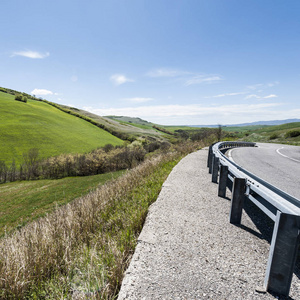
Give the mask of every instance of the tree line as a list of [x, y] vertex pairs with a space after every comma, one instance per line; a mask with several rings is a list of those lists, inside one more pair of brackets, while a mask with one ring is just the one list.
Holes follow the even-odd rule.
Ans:
[[168, 142], [154, 142], [147, 143], [135, 142], [128, 146], [114, 146], [110, 144], [86, 154], [62, 154], [58, 156], [52, 157], [42, 160], [39, 156], [39, 151], [36, 147], [23, 154], [21, 165], [17, 166], [14, 160], [9, 167], [4, 161], [0, 161], [0, 183], [11, 182], [19, 180], [50, 179], [56, 179], [73, 176], [84, 176], [102, 174], [108, 172], [112, 172], [124, 169], [130, 169], [135, 166], [144, 161], [146, 154], [160, 149], [162, 151], [169, 149], [170, 145]]

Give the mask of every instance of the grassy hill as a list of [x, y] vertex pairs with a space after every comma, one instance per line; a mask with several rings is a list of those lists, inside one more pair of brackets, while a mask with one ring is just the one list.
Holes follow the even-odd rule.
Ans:
[[293, 123], [288, 123], [280, 125], [257, 125], [233, 127], [230, 126], [221, 128], [226, 132], [232, 132], [236, 134], [236, 136], [245, 141], [258, 142], [265, 142], [280, 143], [296, 145], [300, 145], [300, 122], [291, 122]]
[[27, 103], [15, 101], [13, 95], [6, 93], [0, 92], [0, 160], [4, 160], [8, 165], [14, 158], [18, 164], [22, 158], [22, 154], [26, 152], [31, 148], [38, 148], [41, 157], [45, 158], [63, 153], [84, 153], [107, 144], [119, 145], [124, 144], [122, 140], [86, 121], [61, 111], [54, 107], [44, 102], [28, 99]]
[[125, 134], [131, 136], [135, 138], [143, 136], [151, 137], [159, 140], [163, 138], [163, 134], [152, 127], [154, 124], [139, 118], [135, 118], [123, 116], [107, 116], [103, 117], [84, 110], [74, 108], [70, 107], [66, 107], [66, 108], [85, 116], [97, 122], [98, 123], [103, 125], [110, 130]]

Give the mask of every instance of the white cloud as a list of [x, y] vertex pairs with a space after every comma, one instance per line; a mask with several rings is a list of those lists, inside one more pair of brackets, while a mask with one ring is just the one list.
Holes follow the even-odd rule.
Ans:
[[44, 89], [35, 89], [30, 93], [37, 96], [53, 95], [54, 93], [51, 91]]
[[255, 89], [260, 88], [264, 85], [262, 84], [257, 84], [248, 86], [246, 87], [251, 90], [257, 90]]
[[157, 69], [149, 71], [146, 75], [150, 77], [175, 77], [182, 76], [186, 75], [191, 74], [190, 72], [182, 71], [174, 69], [160, 68], [161, 69]]
[[245, 97], [246, 100], [249, 99], [253, 98], [260, 99], [261, 97], [255, 94], [251, 94]]
[[47, 57], [51, 54], [49, 52], [43, 53], [38, 52], [29, 50], [25, 50], [27, 51], [17, 51], [12, 53], [11, 57], [17, 56], [21, 56], [30, 58], [35, 59], [42, 59]]
[[118, 86], [119, 85], [121, 85], [127, 82], [134, 82], [134, 80], [132, 79], [127, 78], [125, 75], [119, 74], [115, 74], [111, 76], [110, 79], [114, 84]]
[[135, 98], [125, 98], [122, 100], [128, 101], [134, 103], [141, 103], [148, 102], [154, 100], [153, 98], [137, 97], [133, 97]]
[[266, 99], [273, 98], [277, 98], [278, 96], [274, 94], [271, 94], [262, 98]]
[[274, 94], [271, 94], [267, 96], [260, 96], [256, 94], [251, 94], [245, 97], [246, 100], [249, 99], [253, 98], [258, 99], [264, 99], [277, 98], [278, 96]]
[[272, 82], [265, 84], [261, 84], [263, 83], [252, 85], [246, 87], [251, 90], [263, 89], [275, 86], [279, 84], [279, 81], [274, 81], [276, 82]]
[[239, 95], [246, 94], [246, 92], [238, 92], [234, 93], [226, 93], [213, 96], [209, 97], [205, 97], [208, 98], [218, 98], [228, 96], [234, 96]]
[[283, 111], [284, 103], [258, 103], [249, 105], [245, 103], [246, 104], [226, 105], [206, 105], [206, 106], [197, 104], [181, 105], [165, 105], [115, 108], [95, 109], [90, 107], [85, 109], [89, 111], [102, 116], [111, 115], [122, 115], [134, 117], [140, 117], [159, 124], [179, 125], [224, 124], [229, 124], [240, 123], [264, 120], [280, 119], [296, 117], [300, 113], [300, 109]]
[[197, 75], [193, 77], [186, 80], [185, 85], [186, 86], [197, 84], [207, 83], [211, 83], [222, 80], [223, 79], [219, 76], [211, 76], [201, 75]]
[[173, 78], [178, 81], [182, 81], [185, 86], [187, 86], [197, 84], [211, 83], [216, 82], [222, 80], [222, 78], [218, 75], [203, 74], [192, 72], [175, 69], [163, 68], [158, 68], [160, 69], [156, 69], [149, 71], [146, 75], [146, 76], [156, 78]]

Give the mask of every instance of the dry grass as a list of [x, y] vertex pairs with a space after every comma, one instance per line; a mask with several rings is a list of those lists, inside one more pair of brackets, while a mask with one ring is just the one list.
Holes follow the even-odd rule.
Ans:
[[123, 176], [103, 186], [90, 194], [60, 208], [43, 218], [28, 225], [15, 233], [2, 239], [0, 243], [0, 299], [112, 299], [116, 296], [122, 280], [124, 271], [127, 266], [136, 244], [136, 239], [143, 225], [147, 212], [148, 206], [156, 199], [162, 184], [173, 167], [178, 161], [179, 157], [195, 149], [194, 145], [172, 153], [158, 156], [148, 160], [128, 172]]

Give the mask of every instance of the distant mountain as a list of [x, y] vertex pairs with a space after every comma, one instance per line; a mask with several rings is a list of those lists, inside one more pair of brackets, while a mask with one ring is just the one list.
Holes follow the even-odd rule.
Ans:
[[[223, 125], [222, 123], [222, 126], [233, 127], [249, 126], [262, 125], [269, 125], [267, 126], [279, 125], [283, 124], [296, 122], [300, 122], [300, 119], [288, 119], [284, 120], [278, 120], [264, 121], [260, 121], [249, 123], [233, 124], [229, 124]], [[195, 125], [192, 127], [217, 127], [220, 125]]]

